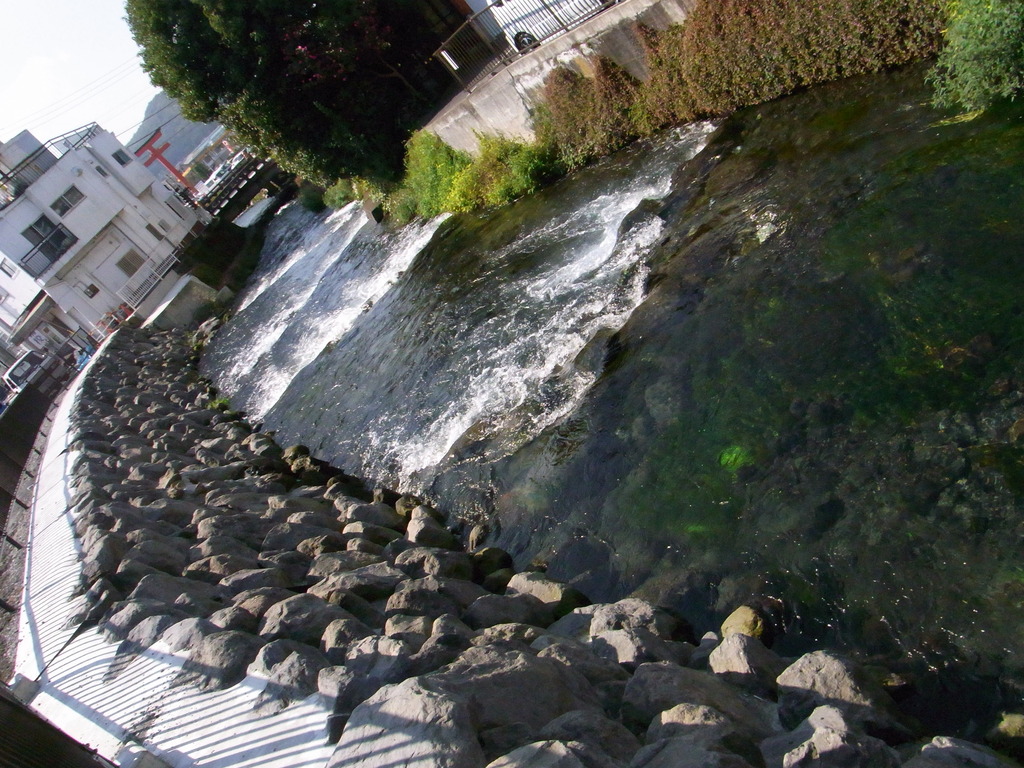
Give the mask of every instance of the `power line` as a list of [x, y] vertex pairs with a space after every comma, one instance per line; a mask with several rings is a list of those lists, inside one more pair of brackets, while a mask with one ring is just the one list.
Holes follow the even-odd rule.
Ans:
[[0, 128], [0, 132], [5, 132], [22, 127], [27, 123], [40, 122], [57, 118], [60, 114], [68, 111], [78, 106], [98, 94], [112, 87], [122, 80], [134, 73], [134, 66], [132, 62], [128, 61], [92, 81], [84, 87], [30, 114], [20, 117], [17, 122], [8, 124]]

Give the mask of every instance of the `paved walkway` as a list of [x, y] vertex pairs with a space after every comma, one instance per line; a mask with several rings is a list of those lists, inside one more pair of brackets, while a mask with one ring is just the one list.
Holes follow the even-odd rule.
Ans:
[[118, 646], [107, 641], [94, 626], [84, 630], [68, 622], [75, 612], [79, 579], [78, 553], [68, 502], [67, 472], [75, 457], [68, 447], [71, 415], [83, 376], [74, 381], [56, 412], [37, 475], [27, 547], [27, 562], [14, 678], [18, 691], [35, 690], [29, 705], [75, 739], [121, 765], [132, 765], [144, 748], [174, 767], [199, 766], [218, 768], [321, 768], [335, 748], [326, 741], [327, 710], [317, 694], [274, 715], [258, 717], [253, 712], [254, 703], [267, 681], [253, 675], [229, 689], [211, 693], [170, 685], [185, 659], [158, 642], [115, 675], [110, 668]]

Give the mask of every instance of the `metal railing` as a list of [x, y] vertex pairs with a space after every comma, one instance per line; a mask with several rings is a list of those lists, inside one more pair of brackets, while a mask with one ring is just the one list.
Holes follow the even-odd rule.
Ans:
[[37, 244], [23, 257], [19, 261], [20, 266], [33, 277], [39, 277], [78, 241], [78, 238], [62, 225], [57, 225], [44, 239]]
[[92, 123], [49, 140], [42, 146], [35, 150], [8, 172], [0, 171], [0, 211], [23, 194], [33, 182], [55, 164], [56, 160], [68, 152], [81, 146], [93, 137], [100, 129], [96, 123]]
[[153, 289], [171, 270], [178, 263], [177, 250], [156, 264], [148, 262], [133, 275], [125, 285], [117, 291], [118, 296], [128, 305], [134, 309], [138, 308]]
[[434, 52], [433, 56], [443, 64], [464, 90], [469, 91], [484, 78], [550, 39], [574, 28], [616, 3], [619, 0], [496, 0], [484, 9], [470, 16], [465, 23]]

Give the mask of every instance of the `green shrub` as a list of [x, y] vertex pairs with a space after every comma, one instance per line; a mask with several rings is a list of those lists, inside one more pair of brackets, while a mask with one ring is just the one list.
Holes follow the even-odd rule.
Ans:
[[951, 18], [945, 33], [945, 45], [940, 54], [932, 79], [937, 105], [972, 110], [985, 108], [998, 99], [1011, 98], [1024, 91], [1024, 4], [1016, 0], [955, 0], [951, 7]]
[[429, 218], [449, 210], [445, 204], [455, 179], [461, 170], [470, 164], [470, 157], [465, 153], [451, 148], [435, 135], [426, 131], [417, 131], [406, 144], [405, 174], [398, 197], [406, 199], [406, 208], [412, 202], [418, 215]]
[[324, 199], [324, 189], [308, 182], [303, 182], [298, 191], [298, 200], [301, 205], [308, 210], [315, 213], [325, 210], [326, 206]]
[[501, 137], [478, 136], [480, 147], [479, 155], [460, 171], [453, 180], [449, 194], [445, 201], [445, 209], [453, 211], [468, 211], [486, 207], [496, 207], [537, 190], [541, 185], [560, 174], [560, 169], [548, 148], [538, 143], [528, 144]]
[[335, 209], [340, 209], [358, 198], [355, 192], [353, 181], [350, 179], [341, 179], [326, 189], [323, 195], [323, 201], [326, 206]]
[[590, 77], [570, 67], [557, 67], [546, 79], [543, 90], [544, 108], [538, 113], [537, 128], [541, 145], [555, 147], [560, 162], [568, 171], [577, 168], [593, 159], [615, 151], [641, 135], [635, 115], [639, 92], [639, 83], [615, 63], [603, 56], [579, 62], [591, 70]]
[[762, 0], [757, 4], [744, 0], [700, 1], [682, 29], [679, 55], [672, 57], [699, 113], [724, 114], [743, 106], [764, 102], [808, 86], [855, 75], [879, 71], [932, 55], [938, 48], [942, 16], [939, 0]]

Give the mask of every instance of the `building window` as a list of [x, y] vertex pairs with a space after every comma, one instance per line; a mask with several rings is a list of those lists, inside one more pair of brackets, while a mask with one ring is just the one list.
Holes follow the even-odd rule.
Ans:
[[147, 223], [146, 226], [147, 231], [152, 235], [155, 239], [160, 240], [164, 239], [164, 235], [155, 227], [151, 224]]
[[8, 293], [2, 289], [0, 289], [0, 304], [2, 304], [6, 301], [9, 296], [9, 293]]
[[168, 232], [170, 229], [170, 225], [166, 220], [160, 219], [158, 223], [160, 227], [164, 232]]
[[96, 166], [96, 171], [103, 177], [107, 177], [110, 175], [109, 174], [105, 168], [99, 165]]
[[61, 225], [55, 224], [44, 215], [38, 218], [30, 227], [23, 231], [23, 235], [41, 253], [52, 261], [67, 251], [78, 239], [71, 232]]
[[0, 272], [8, 277], [14, 277], [16, 272], [16, 268], [14, 264], [5, 258], [0, 257]]
[[52, 203], [51, 207], [58, 215], [63, 216], [67, 213], [85, 197], [74, 185], [72, 185], [56, 200]]
[[143, 266], [144, 260], [140, 254], [133, 250], [129, 250], [117, 263], [118, 268], [129, 277], [133, 275]]
[[94, 298], [99, 292], [99, 288], [94, 284], [90, 284], [78, 283], [78, 287], [87, 298]]
[[113, 153], [112, 157], [119, 165], [123, 166], [127, 166], [131, 162], [131, 158], [127, 153], [122, 150], [118, 150]]

